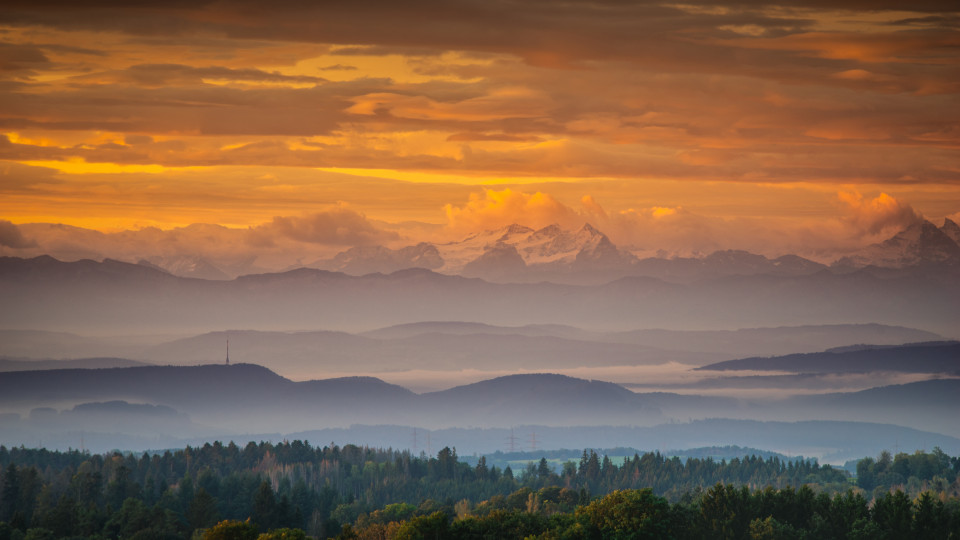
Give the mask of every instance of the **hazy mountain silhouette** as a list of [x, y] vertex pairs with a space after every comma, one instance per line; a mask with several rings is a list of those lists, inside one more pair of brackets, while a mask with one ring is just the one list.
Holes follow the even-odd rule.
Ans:
[[414, 369], [445, 370], [477, 369], [484, 370], [543, 370], [589, 366], [614, 366], [656, 364], [671, 361], [700, 365], [723, 357], [707, 353], [672, 351], [632, 344], [583, 341], [544, 335], [521, 335], [505, 333], [467, 333], [464, 325], [459, 333], [428, 332], [390, 339], [377, 339], [338, 332], [278, 332], [244, 331], [215, 332], [162, 344], [145, 350], [140, 356], [154, 363], [201, 364], [225, 357], [226, 340], [230, 340], [233, 361], [256, 363], [295, 378], [313, 377], [319, 373], [399, 371]]
[[808, 416], [815, 414], [820, 418], [853, 418], [864, 421], [887, 422], [940, 432], [953, 436], [960, 436], [960, 425], [956, 420], [956, 412], [960, 407], [960, 379], [940, 379], [874, 388], [857, 392], [825, 394], [814, 396], [800, 396], [784, 401], [781, 405], [788, 411], [803, 410]]
[[602, 286], [571, 286], [546, 283], [524, 284], [498, 284], [418, 269], [359, 277], [311, 269], [246, 276], [228, 282], [181, 278], [145, 267], [113, 261], [64, 263], [43, 257], [35, 259], [0, 258], [0, 299], [7, 308], [0, 312], [0, 323], [3, 327], [122, 333], [192, 332], [233, 327], [269, 329], [304, 328], [368, 329], [419, 320], [468, 320], [506, 325], [524, 325], [531, 321], [606, 329], [673, 327], [691, 329], [725, 327], [788, 326], [853, 321], [924, 327], [937, 331], [954, 331], [960, 324], [960, 280], [953, 276], [899, 276], [886, 278], [862, 271], [839, 275], [824, 271], [808, 276], [791, 277], [767, 275], [730, 276], [683, 285], [671, 284], [650, 278], [627, 278]]
[[508, 425], [512, 422], [533, 422], [556, 425], [599, 418], [639, 425], [648, 424], [660, 419], [659, 412], [647, 405], [642, 398], [617, 385], [554, 375], [521, 375], [502, 378], [425, 395], [417, 395], [404, 388], [369, 377], [350, 377], [300, 382], [290, 381], [260, 366], [241, 364], [185, 367], [167, 366], [88, 370], [57, 370], [7, 373], [0, 381], [0, 407], [69, 407], [82, 402], [119, 400], [169, 406], [188, 413], [199, 421], [216, 425], [246, 426], [247, 431], [258, 425], [279, 429], [323, 425], [348, 425], [354, 423], [419, 421], [426, 425]]
[[960, 244], [957, 239], [957, 224], [947, 218], [941, 229], [929, 221], [924, 220], [908, 227], [886, 241], [866, 247], [858, 252], [838, 260], [834, 265], [839, 268], [873, 266], [884, 268], [900, 268], [930, 265], [942, 265], [955, 266], [960, 265]]
[[179, 276], [205, 279], [212, 280], [225, 280], [230, 279], [230, 276], [205, 258], [197, 256], [185, 256], [163, 257], [158, 256], [140, 260], [138, 264], [162, 270], [169, 273]]
[[363, 275], [373, 273], [389, 273], [409, 268], [417, 268], [436, 269], [442, 267], [444, 263], [435, 245], [427, 243], [421, 243], [416, 245], [394, 250], [381, 246], [361, 246], [353, 247], [329, 259], [316, 261], [306, 266], [319, 269], [342, 272], [353, 275]]
[[148, 365], [147, 363], [121, 358], [84, 358], [60, 360], [42, 359], [20, 359], [0, 358], [0, 372], [63, 369], [97, 369], [142, 366]]
[[701, 370], [748, 370], [761, 371], [768, 370], [801, 373], [834, 373], [891, 371], [909, 373], [950, 373], [960, 375], [960, 342], [931, 342], [892, 346], [858, 348], [851, 350], [846, 348], [815, 353], [797, 354], [768, 358], [757, 357], [726, 361], [712, 364], [697, 368]]
[[865, 343], [881, 345], [897, 345], [909, 342], [937, 340], [941, 337], [934, 333], [905, 327], [874, 324], [839, 324], [835, 325], [811, 325], [765, 328], [746, 328], [729, 331], [705, 331], [650, 329], [606, 334], [605, 339], [625, 343], [634, 343], [668, 349], [679, 349], [691, 351], [711, 351], [728, 355], [757, 354], [771, 355], [804, 352], [813, 352], [854, 343]]
[[[850, 422], [894, 423], [955, 436], [959, 435], [954, 412], [960, 405], [960, 379], [938, 380], [878, 388], [860, 392], [795, 397], [787, 399], [741, 399], [662, 393], [635, 394], [618, 385], [551, 374], [513, 375], [420, 395], [373, 377], [352, 377], [294, 382], [259, 366], [244, 365], [166, 366], [82, 370], [78, 369], [5, 373], [0, 380], [0, 406], [5, 410], [34, 410], [24, 419], [8, 415], [0, 417], [4, 442], [15, 443], [11, 437], [71, 430], [74, 441], [77, 429], [100, 433], [118, 432], [126, 436], [148, 437], [153, 425], [158, 436], [210, 434], [196, 425], [214, 426], [218, 433], [279, 433], [364, 424], [416, 425], [429, 428], [458, 427], [490, 428], [526, 425], [557, 426], [575, 433], [578, 425], [652, 426], [673, 419], [729, 417], [734, 419], [801, 420], [812, 418]], [[813, 441], [830, 439], [827, 434], [806, 432], [807, 440], [797, 446], [770, 446], [759, 431], [750, 435], [739, 423], [703, 422], [699, 433], [666, 425], [648, 434], [667, 447], [697, 446], [738, 443], [772, 449], [818, 447]], [[900, 429], [887, 426], [882, 430], [889, 437]], [[685, 433], [684, 438], [671, 438], [674, 429]], [[823, 448], [844, 448], [836, 440]], [[624, 434], [637, 433], [633, 427], [622, 427]], [[928, 441], [948, 438], [926, 434]], [[726, 431], [712, 428], [726, 425]]]
[[434, 452], [444, 446], [457, 447], [459, 454], [507, 452], [513, 436], [515, 449], [529, 450], [534, 436], [539, 448], [635, 448], [640, 450], [665, 452], [669, 449], [698, 448], [709, 446], [739, 445], [769, 450], [793, 457], [800, 455], [820, 458], [821, 462], [843, 463], [847, 460], [877, 455], [884, 450], [939, 447], [949, 454], [960, 453], [960, 439], [927, 431], [881, 423], [824, 421], [820, 420], [787, 422], [723, 419], [714, 418], [646, 427], [629, 427], [606, 424], [599, 420], [588, 426], [572, 426], [562, 427], [522, 424], [509, 428], [478, 428], [416, 429], [407, 425], [358, 425], [347, 428], [332, 428], [299, 432], [287, 435], [291, 439], [302, 439], [398, 448], [410, 448], [416, 430], [418, 448], [425, 451], [428, 435]]
[[524, 374], [500, 377], [442, 391], [421, 394], [421, 403], [441, 418], [443, 423], [451, 422], [455, 425], [490, 426], [504, 425], [504, 420], [513, 419], [518, 423], [536, 423], [548, 425], [566, 425], [589, 424], [600, 419], [604, 422], [628, 425], [649, 425], [662, 420], [662, 415], [647, 399], [618, 385], [600, 381], [591, 381], [553, 374]]
[[22, 358], [43, 359], [74, 359], [100, 357], [111, 357], [134, 358], [140, 357], [141, 353], [145, 347], [165, 341], [169, 341], [170, 337], [158, 336], [129, 336], [97, 337], [81, 336], [70, 333], [28, 329], [16, 330], [0, 329], [0, 356], [16, 359]]
[[554, 325], [534, 324], [512, 327], [473, 322], [453, 321], [424, 321], [396, 325], [360, 333], [362, 336], [380, 339], [389, 339], [406, 338], [430, 333], [456, 335], [478, 334], [501, 335], [519, 335], [531, 337], [553, 336], [588, 341], [602, 341], [605, 334], [600, 332], [593, 332], [567, 325]]

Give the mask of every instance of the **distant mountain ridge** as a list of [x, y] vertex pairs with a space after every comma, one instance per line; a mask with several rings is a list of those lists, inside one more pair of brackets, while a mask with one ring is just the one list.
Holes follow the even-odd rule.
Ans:
[[[146, 423], [191, 434], [208, 433], [197, 426], [214, 426], [221, 433], [284, 433], [347, 428], [355, 424], [419, 426], [432, 429], [507, 428], [518, 426], [551, 426], [570, 435], [585, 426], [609, 426], [605, 446], [639, 444], [629, 433], [647, 435], [646, 444], [681, 446], [673, 434], [683, 433], [684, 446], [739, 443], [778, 450], [764, 443], [762, 422], [735, 419], [804, 420], [813, 416], [856, 430], [870, 430], [871, 443], [908, 429], [891, 426], [868, 426], [862, 422], [892, 423], [947, 434], [915, 433], [910, 437], [956, 442], [955, 412], [960, 403], [960, 379], [934, 380], [848, 392], [763, 401], [665, 393], [633, 393], [618, 385], [552, 374], [511, 375], [421, 395], [372, 377], [350, 377], [294, 382], [257, 365], [218, 365], [188, 367], [162, 366], [87, 370], [78, 369], [5, 373], [0, 379], [0, 408], [34, 407], [27, 421], [0, 414], [0, 443], [29, 426], [64, 431], [72, 420], [107, 430], [113, 421], [132, 423], [137, 433], [150, 433]], [[823, 452], [824, 445], [812, 444], [812, 432], [797, 433], [784, 448], [794, 448], [794, 452]], [[667, 420], [702, 418], [699, 432]], [[833, 433], [830, 446], [845, 448], [853, 439]], [[744, 438], [736, 438], [748, 424], [753, 434]], [[68, 440], [78, 440], [82, 434], [73, 433]], [[566, 444], [586, 444], [568, 439]]]
[[671, 280], [689, 280], [718, 275], [771, 273], [779, 275], [806, 275], [825, 269], [824, 265], [791, 254], [771, 260], [763, 256], [735, 250], [719, 251], [702, 258], [639, 259], [631, 253], [616, 246], [605, 234], [588, 223], [575, 231], [564, 230], [556, 224], [534, 229], [517, 224], [473, 234], [461, 241], [438, 244], [423, 243], [395, 250], [380, 246], [351, 248], [330, 259], [314, 261], [309, 267], [358, 275], [393, 272], [405, 268], [427, 268], [440, 273], [480, 278], [500, 282], [554, 281], [564, 283], [600, 283], [625, 276], [648, 276]]
[[[530, 449], [528, 440], [534, 434], [541, 448], [600, 448], [629, 447], [666, 454], [670, 448], [694, 448], [708, 446], [740, 445], [766, 449], [795, 458], [798, 454], [820, 457], [820, 462], [842, 463], [846, 460], [877, 454], [883, 450], [893, 450], [893, 440], [902, 448], [915, 448], [939, 446], [947, 453], [957, 453], [960, 449], [960, 439], [918, 429], [878, 423], [821, 420], [788, 422], [714, 418], [646, 427], [626, 427], [597, 423], [586, 426], [557, 427], [534, 425], [520, 425], [515, 428], [453, 428], [428, 430], [415, 428], [410, 425], [358, 425], [347, 428], [333, 428], [300, 432], [287, 435], [290, 439], [305, 439], [398, 448], [411, 447], [413, 432], [418, 432], [420, 449], [425, 450], [427, 436], [431, 436], [434, 452], [442, 445], [456, 448], [465, 456], [468, 452], [489, 453], [508, 450], [510, 437], [516, 439], [518, 448]], [[550, 451], [536, 454], [549, 455]], [[706, 451], [695, 455], [710, 454]]]
[[[643, 276], [681, 282], [727, 275], [760, 275], [804, 276], [825, 270], [829, 266], [795, 255], [784, 255], [773, 259], [740, 250], [720, 250], [703, 257], [639, 258], [613, 244], [606, 235], [587, 223], [577, 231], [565, 231], [555, 224], [537, 230], [517, 224], [470, 235], [462, 241], [439, 244], [422, 243], [395, 250], [380, 246], [352, 248], [332, 258], [311, 263], [311, 267], [360, 275], [377, 272], [388, 273], [405, 268], [428, 268], [441, 273], [483, 278], [487, 280], [521, 282], [541, 280], [575, 283], [594, 283], [626, 276]], [[960, 264], [960, 226], [947, 218], [940, 229], [928, 221], [922, 221], [907, 228], [882, 243], [872, 245], [836, 261], [831, 267], [841, 271], [869, 266], [898, 269], [931, 264]]]
[[63, 407], [81, 403], [119, 401], [167, 406], [189, 414], [203, 423], [249, 427], [258, 423], [289, 430], [319, 425], [349, 425], [354, 423], [417, 422], [434, 425], [508, 426], [514, 423], [537, 423], [545, 425], [565, 425], [573, 421], [588, 423], [597, 418], [624, 425], [649, 425], [662, 420], [662, 415], [648, 399], [615, 384], [548, 374], [514, 375], [422, 395], [372, 377], [345, 377], [297, 382], [282, 377], [263, 367], [249, 364], [230, 365], [160, 366], [87, 370], [74, 369], [5, 373], [0, 380], [0, 407], [30, 406]]
[[280, 272], [306, 267], [359, 276], [377, 273], [388, 274], [411, 268], [427, 269], [443, 274], [477, 277], [496, 282], [528, 282], [548, 281], [573, 284], [598, 284], [629, 276], [653, 277], [671, 282], [682, 283], [731, 275], [807, 276], [826, 269], [839, 272], [868, 267], [900, 269], [934, 265], [955, 267], [960, 265], [960, 226], [947, 217], [940, 228], [925, 219], [915, 223], [883, 242], [866, 247], [835, 260], [830, 266], [793, 254], [786, 254], [772, 258], [736, 249], [721, 250], [700, 256], [639, 257], [629, 250], [616, 245], [602, 232], [588, 223], [576, 230], [564, 230], [557, 224], [535, 229], [516, 223], [496, 229], [471, 234], [462, 240], [438, 243], [422, 242], [398, 248], [375, 245], [354, 246], [333, 256], [281, 269], [268, 270], [257, 265], [255, 260], [224, 260], [196, 254], [151, 255], [136, 260], [139, 265], [182, 277], [212, 280], [226, 280], [254, 273]]
[[726, 361], [699, 367], [698, 370], [729, 370], [776, 371], [799, 373], [839, 373], [889, 371], [909, 373], [939, 373], [960, 375], [960, 342], [954, 341], [908, 344], [897, 346], [846, 348], [838, 350], [813, 353], [793, 354], [784, 356], [764, 358], [757, 357]]
[[248, 275], [228, 281], [181, 278], [152, 268], [110, 260], [62, 262], [46, 256], [30, 259], [0, 257], [0, 324], [0, 328], [19, 329], [39, 328], [97, 334], [191, 333], [226, 328], [323, 328], [362, 330], [419, 320], [467, 320], [504, 325], [536, 323], [611, 329], [646, 328], [734, 328], [861, 322], [925, 328], [951, 336], [960, 325], [960, 281], [955, 272], [884, 275], [864, 270], [842, 273], [823, 271], [801, 276], [761, 275], [730, 275], [678, 284], [647, 277], [629, 277], [595, 286], [548, 283], [499, 283], [417, 269], [361, 276], [304, 268], [281, 273]]
[[21, 359], [0, 357], [0, 372], [60, 369], [98, 369], [141, 366], [150, 365], [146, 363], [122, 358], [82, 358], [57, 360], [53, 359]]
[[851, 267], [856, 268], [871, 266], [897, 269], [927, 265], [941, 265], [956, 266], [960, 265], [960, 227], [948, 217], [941, 228], [925, 219], [901, 231], [886, 241], [869, 246], [854, 254], [841, 258], [832, 265], [837, 268]]

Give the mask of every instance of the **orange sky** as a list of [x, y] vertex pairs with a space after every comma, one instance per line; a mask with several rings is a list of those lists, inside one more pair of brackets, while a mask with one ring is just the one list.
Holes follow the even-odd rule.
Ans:
[[518, 222], [532, 226], [592, 222], [621, 244], [676, 253], [738, 247], [766, 253], [797, 251], [823, 254], [874, 241], [921, 217], [937, 220], [960, 213], [960, 4], [935, 1], [898, 2], [850, 0], [803, 2], [565, 2], [452, 0], [317, 2], [284, 0], [269, 2], [165, 2], [154, 7], [120, 2], [5, 2], [0, 25], [0, 254], [31, 255], [69, 234], [25, 225], [46, 223], [76, 226], [69, 243], [78, 254], [98, 256], [94, 232], [157, 230], [156, 242], [194, 235], [200, 223], [258, 232], [264, 245], [279, 238], [321, 252], [372, 242], [393, 245], [463, 236], [470, 231]]

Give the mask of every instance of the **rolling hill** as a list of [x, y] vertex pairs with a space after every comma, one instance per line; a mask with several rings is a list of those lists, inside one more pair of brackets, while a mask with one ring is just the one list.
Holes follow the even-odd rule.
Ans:
[[895, 346], [847, 348], [814, 353], [796, 354], [766, 358], [756, 357], [726, 361], [707, 365], [696, 369], [707, 370], [727, 371], [734, 370], [775, 371], [798, 373], [829, 373], [874, 372], [888, 371], [910, 373], [939, 373], [960, 375], [960, 342], [950, 341], [917, 343]]

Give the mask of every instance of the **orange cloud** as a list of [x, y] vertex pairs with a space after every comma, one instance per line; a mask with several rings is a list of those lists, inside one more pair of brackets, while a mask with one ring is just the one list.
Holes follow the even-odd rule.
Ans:
[[268, 231], [296, 241], [320, 244], [348, 246], [381, 244], [399, 239], [398, 233], [385, 231], [376, 227], [361, 214], [341, 205], [333, 209], [301, 217], [274, 217], [270, 223], [254, 228], [258, 232]]
[[36, 246], [36, 241], [26, 239], [19, 228], [14, 224], [5, 220], [0, 220], [0, 246], [18, 249], [32, 247]]
[[583, 217], [571, 208], [561, 203], [548, 194], [542, 192], [524, 193], [507, 188], [500, 191], [486, 189], [482, 195], [474, 193], [470, 195], [470, 200], [463, 206], [445, 205], [444, 209], [450, 230], [461, 232], [470, 232], [495, 229], [516, 223], [534, 228], [538, 228], [557, 223], [569, 228], [583, 223]]
[[922, 219], [921, 215], [909, 205], [885, 193], [881, 193], [875, 198], [865, 198], [857, 191], [852, 192], [838, 192], [838, 198], [845, 206], [846, 214], [843, 219], [861, 233], [874, 235], [880, 233], [886, 229], [898, 229], [906, 227]]

